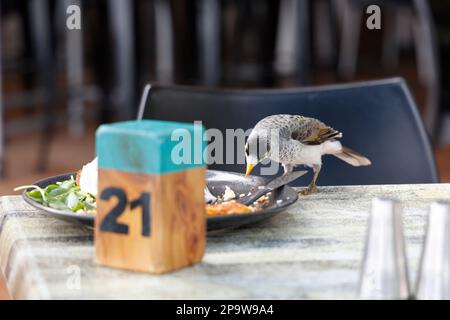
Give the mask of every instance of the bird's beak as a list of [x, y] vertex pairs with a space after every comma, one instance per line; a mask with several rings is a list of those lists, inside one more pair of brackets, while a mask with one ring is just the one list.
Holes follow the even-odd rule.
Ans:
[[250, 175], [250, 174], [252, 171], [254, 167], [254, 165], [252, 164], [247, 164], [246, 175], [246, 176]]

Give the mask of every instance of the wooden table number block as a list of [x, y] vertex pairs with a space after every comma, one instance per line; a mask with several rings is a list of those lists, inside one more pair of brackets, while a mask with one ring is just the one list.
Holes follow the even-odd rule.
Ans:
[[206, 227], [204, 198], [205, 170], [202, 154], [205, 145], [202, 139], [204, 129], [201, 125], [158, 121], [143, 120], [123, 122], [100, 126], [96, 134], [96, 148], [99, 164], [97, 212], [95, 230], [96, 261], [102, 265], [152, 273], [162, 273], [177, 269], [200, 261], [203, 257], [206, 241]]

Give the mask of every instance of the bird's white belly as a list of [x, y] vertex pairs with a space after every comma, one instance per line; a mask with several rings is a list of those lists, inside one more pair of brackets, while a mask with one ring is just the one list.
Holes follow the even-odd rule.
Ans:
[[315, 165], [313, 164], [319, 165], [321, 164], [322, 152], [320, 146], [305, 146], [304, 148], [296, 153], [294, 158], [291, 163], [294, 164]]
[[307, 165], [319, 165], [323, 162], [321, 160], [323, 153], [323, 149], [321, 145], [306, 145], [299, 143], [294, 144], [290, 144], [281, 148], [279, 155], [275, 155], [271, 158], [276, 161], [282, 163], [286, 164]]
[[303, 153], [299, 154], [297, 158], [295, 159], [294, 163], [301, 164], [317, 164], [317, 165], [321, 164], [321, 162], [322, 154], [318, 152], [311, 152], [309, 153]]

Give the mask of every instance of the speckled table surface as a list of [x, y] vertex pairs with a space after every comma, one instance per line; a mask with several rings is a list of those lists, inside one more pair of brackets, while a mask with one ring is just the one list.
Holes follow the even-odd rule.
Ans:
[[317, 194], [300, 198], [295, 205], [277, 216], [247, 227], [209, 234], [206, 252], [202, 263], [168, 274], [160, 276], [116, 270], [99, 266], [94, 263], [93, 235], [91, 230], [46, 216], [28, 205], [18, 196], [5, 196], [0, 198], [0, 268], [4, 275], [12, 297], [18, 299], [107, 299], [111, 298], [150, 299], [338, 299], [357, 298], [358, 279], [364, 244], [370, 202], [373, 197], [394, 197], [402, 201], [404, 209], [404, 225], [410, 276], [410, 281], [414, 284], [423, 237], [427, 209], [431, 201], [439, 199], [450, 199], [450, 184], [432, 184], [428, 185], [407, 185], [322, 187]]

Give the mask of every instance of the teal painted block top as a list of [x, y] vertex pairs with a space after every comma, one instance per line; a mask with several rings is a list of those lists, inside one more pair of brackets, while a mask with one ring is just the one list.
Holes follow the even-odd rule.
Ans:
[[204, 128], [201, 124], [193, 123], [185, 123], [149, 120], [120, 122], [102, 125], [96, 130], [96, 151], [99, 163], [99, 168], [106, 169], [113, 169], [137, 173], [162, 174], [185, 170], [205, 165], [203, 153], [206, 147], [206, 141], [203, 142]]

